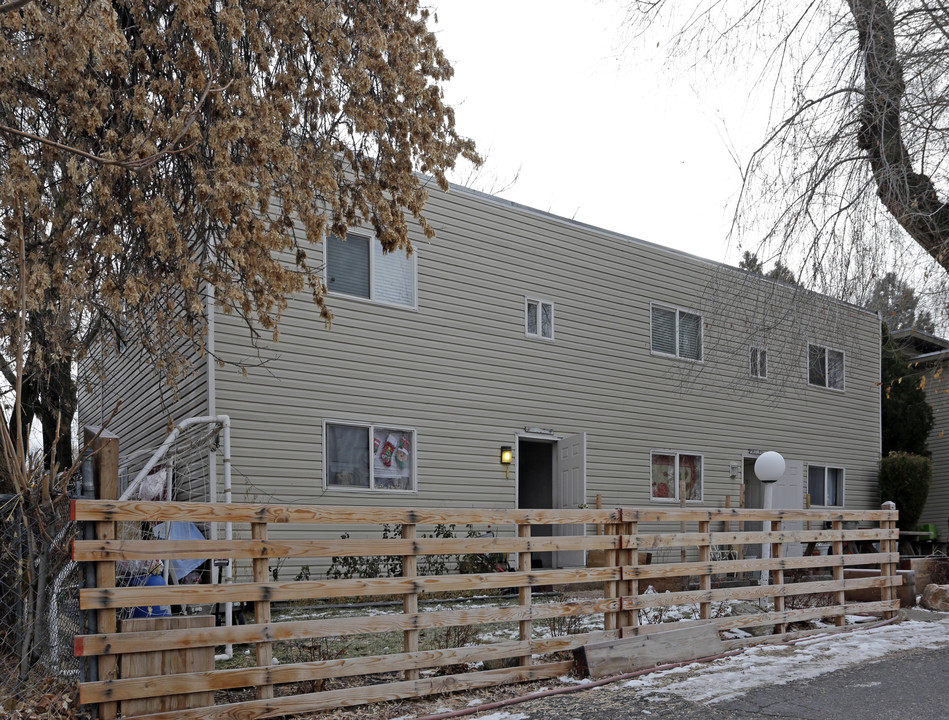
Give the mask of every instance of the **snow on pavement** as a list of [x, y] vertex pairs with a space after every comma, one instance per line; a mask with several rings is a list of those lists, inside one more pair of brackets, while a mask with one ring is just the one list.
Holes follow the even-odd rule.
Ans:
[[713, 703], [736, 698], [755, 688], [770, 685], [780, 685], [816, 677], [847, 666], [877, 659], [889, 653], [921, 648], [934, 649], [949, 644], [949, 618], [938, 622], [905, 621], [897, 624], [805, 639], [794, 645], [767, 645], [752, 647], [739, 654], [706, 663], [699, 663], [644, 675], [621, 685], [645, 694], [675, 695], [691, 701]]

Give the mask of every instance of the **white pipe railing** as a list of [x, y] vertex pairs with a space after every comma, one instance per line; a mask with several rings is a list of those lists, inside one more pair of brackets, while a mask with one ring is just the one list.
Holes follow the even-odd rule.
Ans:
[[[223, 470], [223, 482], [224, 502], [228, 503], [232, 502], [231, 469], [231, 446], [230, 437], [231, 423], [228, 415], [216, 415], [187, 418], [175, 426], [135, 478], [121, 495], [119, 500], [128, 500], [139, 487], [149, 473], [164, 457], [182, 432], [188, 427], [198, 424], [220, 424], [222, 428]], [[233, 620], [233, 605], [228, 601], [225, 605], [225, 625], [231, 627]], [[230, 584], [233, 580], [233, 562], [229, 560], [224, 569], [224, 582]], [[209, 498], [213, 503], [217, 500], [217, 480], [216, 475], [210, 481]], [[216, 659], [230, 659], [233, 655], [233, 645], [227, 644], [223, 655], [216, 656]], [[225, 524], [225, 540], [232, 540], [232, 523], [228, 520]], [[212, 523], [211, 530], [212, 539], [217, 539], [218, 523]], [[169, 472], [168, 477], [168, 500], [172, 498], [171, 488], [172, 478]], [[167, 581], [170, 562], [166, 561], [164, 573]], [[212, 580], [216, 580], [214, 568], [212, 566]]]

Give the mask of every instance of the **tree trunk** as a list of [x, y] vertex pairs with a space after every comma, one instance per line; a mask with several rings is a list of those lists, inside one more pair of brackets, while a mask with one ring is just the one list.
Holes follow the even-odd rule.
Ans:
[[72, 440], [72, 421], [76, 410], [77, 400], [77, 387], [72, 377], [71, 357], [54, 360], [45, 370], [41, 393], [41, 401], [37, 414], [42, 424], [44, 457], [45, 468], [49, 468], [52, 457], [52, 451], [55, 446], [55, 459], [59, 469], [68, 469], [72, 464], [73, 459]]
[[903, 68], [898, 58], [894, 27], [894, 17], [885, 0], [847, 0], [858, 31], [861, 55], [864, 59], [864, 98], [857, 146], [867, 153], [880, 199], [890, 213], [916, 242], [920, 244], [942, 267], [949, 270], [949, 255], [946, 250], [949, 239], [949, 205], [938, 197], [936, 189], [929, 177], [914, 170], [909, 152], [904, 142], [901, 126], [900, 107], [905, 91]]

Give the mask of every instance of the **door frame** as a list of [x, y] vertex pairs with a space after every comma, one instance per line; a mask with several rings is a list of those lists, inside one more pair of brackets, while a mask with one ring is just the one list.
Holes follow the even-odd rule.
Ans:
[[[560, 444], [563, 440], [579, 435], [584, 435], [588, 440], [588, 435], [585, 431], [569, 433], [540, 432], [524, 431], [515, 432], [515, 455], [514, 462], [515, 470], [514, 497], [516, 510], [520, 508], [520, 440], [524, 440], [550, 444], [552, 456], [552, 463], [550, 479], [551, 487], [551, 505], [554, 504], [557, 493], [557, 486], [560, 481], [560, 463], [559, 452]], [[587, 449], [588, 443], [585, 439], [583, 446], [583, 494], [586, 495], [587, 485]], [[553, 564], [559, 567], [558, 552], [552, 552]], [[587, 531], [584, 525], [583, 534]]]

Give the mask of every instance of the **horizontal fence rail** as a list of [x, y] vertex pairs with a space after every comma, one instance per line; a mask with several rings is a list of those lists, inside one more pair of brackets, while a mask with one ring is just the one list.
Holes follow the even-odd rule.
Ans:
[[[756, 641], [741, 631], [767, 626], [771, 636], [785, 638], [814, 631], [799, 624], [821, 621], [843, 626], [847, 615], [867, 614], [891, 617], [897, 612], [897, 511], [636, 508], [563, 510], [421, 509], [79, 500], [72, 503], [72, 519], [95, 524], [97, 539], [73, 541], [73, 560], [95, 564], [98, 586], [79, 591], [80, 609], [96, 614], [103, 632], [75, 637], [75, 655], [97, 660], [98, 680], [80, 684], [80, 699], [130, 718], [263, 718], [560, 676], [575, 667], [570, 653], [586, 645], [654, 631], [707, 623], [723, 633], [728, 648]], [[233, 584], [123, 585], [115, 570], [124, 562], [185, 559], [236, 563]], [[188, 612], [226, 602], [242, 604], [253, 616], [245, 625], [145, 628], [115, 622], [132, 608], [159, 607]], [[193, 652], [211, 657], [216, 647], [247, 644], [252, 650], [242, 668], [236, 659], [197, 669], [193, 662], [162, 661], [163, 672], [124, 670], [151, 654]], [[159, 522], [234, 523], [234, 540], [143, 540], [145, 528]], [[306, 558], [323, 567], [385, 567], [392, 576], [312, 577]], [[587, 567], [535, 568], [539, 558], [583, 558]], [[275, 567], [289, 559], [301, 568], [295, 580], [276, 579]], [[733, 615], [731, 605], [739, 601], [762, 603], [762, 612]], [[468, 525], [470, 537], [452, 537], [444, 528]], [[878, 568], [878, 574], [847, 577], [848, 568]], [[342, 600], [374, 607], [338, 609]], [[847, 602], [850, 591], [863, 591], [863, 601]], [[169, 698], [191, 698], [182, 705], [160, 704]], [[531, 531], [539, 526], [556, 526], [537, 536]], [[299, 619], [300, 608], [320, 616]]]

